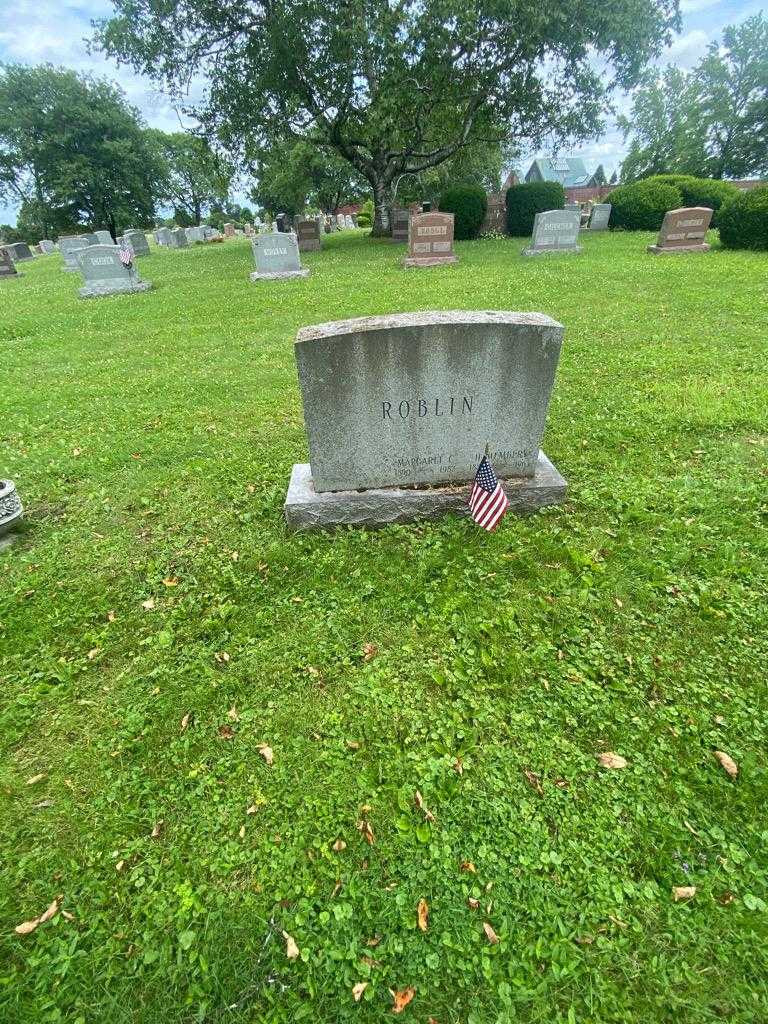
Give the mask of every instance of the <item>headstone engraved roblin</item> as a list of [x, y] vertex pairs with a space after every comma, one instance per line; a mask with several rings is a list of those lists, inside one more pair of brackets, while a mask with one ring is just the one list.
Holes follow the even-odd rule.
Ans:
[[80, 266], [86, 285], [79, 290], [79, 297], [84, 298], [101, 297], [109, 295], [147, 291], [152, 287], [150, 283], [140, 279], [134, 262], [127, 267], [121, 260], [119, 247], [112, 245], [95, 245], [87, 248], [79, 253]]
[[302, 219], [297, 222], [296, 231], [299, 252], [318, 251], [321, 249], [320, 233], [320, 223], [315, 219]]
[[309, 276], [310, 269], [301, 266], [297, 239], [294, 234], [285, 232], [272, 232], [256, 236], [251, 241], [256, 269], [250, 276], [251, 281], [284, 279]]
[[514, 507], [524, 511], [565, 500], [566, 482], [539, 449], [562, 341], [563, 326], [541, 313], [459, 312], [403, 313], [323, 324], [298, 331], [295, 349], [311, 463], [294, 466], [285, 508], [287, 523], [297, 529], [352, 523], [373, 525], [434, 516], [446, 511], [464, 512], [471, 483], [486, 447]]
[[648, 247], [648, 251], [654, 254], [709, 252], [710, 246], [705, 240], [713, 213], [712, 209], [705, 207], [675, 209], [666, 213], [656, 244]]
[[13, 259], [10, 252], [7, 247], [0, 247], [0, 279], [17, 279], [23, 276], [17, 270]]
[[608, 230], [612, 206], [610, 203], [598, 203], [593, 206], [591, 210], [587, 227], [589, 231]]
[[583, 249], [577, 244], [580, 230], [580, 213], [574, 210], [559, 209], [535, 213], [531, 243], [523, 251], [523, 256], [532, 256], [548, 253], [580, 253]]
[[59, 249], [64, 261], [64, 270], [70, 272], [79, 271], [79, 263], [77, 257], [78, 252], [84, 250], [87, 246], [86, 240], [81, 236], [60, 236], [58, 240]]
[[409, 224], [409, 253], [403, 260], [403, 266], [407, 268], [432, 267], [456, 262], [457, 258], [453, 252], [454, 220], [453, 213], [430, 212], [412, 215]]

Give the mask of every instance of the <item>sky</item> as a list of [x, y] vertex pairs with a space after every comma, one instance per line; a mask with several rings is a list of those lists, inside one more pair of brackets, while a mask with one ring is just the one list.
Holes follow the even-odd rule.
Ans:
[[[12, 16], [0, 21], [0, 62], [13, 62], [33, 65], [46, 62], [110, 78], [121, 86], [130, 102], [139, 108], [150, 126], [169, 131], [179, 131], [179, 118], [175, 110], [150, 82], [100, 55], [89, 53], [86, 42], [91, 33], [91, 20], [110, 15], [112, 8], [110, 0], [17, 0], [12, 6]], [[763, 8], [763, 0], [680, 0], [683, 19], [682, 30], [662, 57], [660, 63], [673, 62], [684, 69], [693, 66], [705, 51], [709, 42], [719, 38], [725, 25], [739, 22]], [[609, 127], [605, 134], [595, 141], [569, 150], [569, 155], [583, 156], [590, 171], [602, 162], [608, 174], [621, 163], [625, 150], [621, 135], [614, 127]], [[16, 210], [0, 202], [0, 223], [15, 223]]]

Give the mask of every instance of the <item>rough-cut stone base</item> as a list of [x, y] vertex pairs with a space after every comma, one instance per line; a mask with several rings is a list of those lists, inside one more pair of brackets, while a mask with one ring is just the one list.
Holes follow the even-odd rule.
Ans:
[[321, 244], [319, 240], [315, 240], [313, 241], [302, 241], [298, 243], [298, 249], [299, 253], [321, 251]]
[[80, 289], [78, 293], [81, 299], [96, 298], [119, 294], [130, 294], [148, 291], [154, 286], [149, 282], [141, 281], [128, 285], [117, 285], [113, 282], [100, 284], [94, 283], [90, 284]]
[[[472, 483], [453, 486], [409, 489], [396, 487], [364, 490], [317, 493], [313, 488], [310, 464], [294, 464], [284, 508], [287, 525], [292, 530], [322, 529], [343, 525], [378, 526], [437, 518], [449, 512], [468, 516], [468, 500]], [[513, 478], [502, 481], [513, 512], [521, 514], [551, 505], [562, 504], [566, 500], [567, 483], [547, 457], [540, 451], [534, 476], [530, 478]]]
[[655, 245], [651, 245], [647, 247], [647, 251], [655, 255], [686, 253], [703, 252], [701, 253], [710, 251], [711, 247], [708, 243], [702, 243], [688, 246], [667, 247]]
[[526, 248], [522, 250], [522, 255], [526, 257], [544, 255], [559, 255], [578, 254], [583, 251], [581, 246], [577, 245], [569, 248]]
[[295, 278], [305, 278], [309, 276], [310, 272], [310, 268], [304, 267], [298, 270], [275, 272], [254, 272], [250, 274], [251, 283], [262, 280], [273, 280]]
[[425, 258], [405, 257], [402, 262], [404, 268], [408, 269], [413, 268], [425, 268], [441, 266], [456, 263], [458, 258], [454, 255], [443, 257], [429, 257]]
[[9, 280], [21, 278], [25, 275], [17, 271], [15, 274], [6, 274], [0, 275], [0, 280]]

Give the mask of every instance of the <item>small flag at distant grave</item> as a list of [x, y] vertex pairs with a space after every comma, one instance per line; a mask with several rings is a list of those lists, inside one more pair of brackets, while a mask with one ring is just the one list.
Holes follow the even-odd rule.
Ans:
[[124, 266], [129, 267], [132, 265], [133, 255], [132, 250], [125, 246], [121, 246], [119, 250], [119, 258]]
[[489, 460], [485, 454], [478, 467], [469, 501], [469, 506], [472, 518], [479, 525], [488, 531], [494, 530], [507, 511], [510, 504]]

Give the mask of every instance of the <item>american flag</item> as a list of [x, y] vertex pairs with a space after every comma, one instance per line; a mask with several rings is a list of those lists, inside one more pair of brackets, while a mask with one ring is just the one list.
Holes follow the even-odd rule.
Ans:
[[131, 249], [124, 245], [119, 248], [119, 257], [124, 266], [129, 267], [132, 265], [133, 258], [133, 254]]
[[487, 456], [483, 456], [477, 471], [469, 501], [469, 506], [472, 518], [479, 525], [488, 531], [494, 530], [505, 514], [510, 504]]

